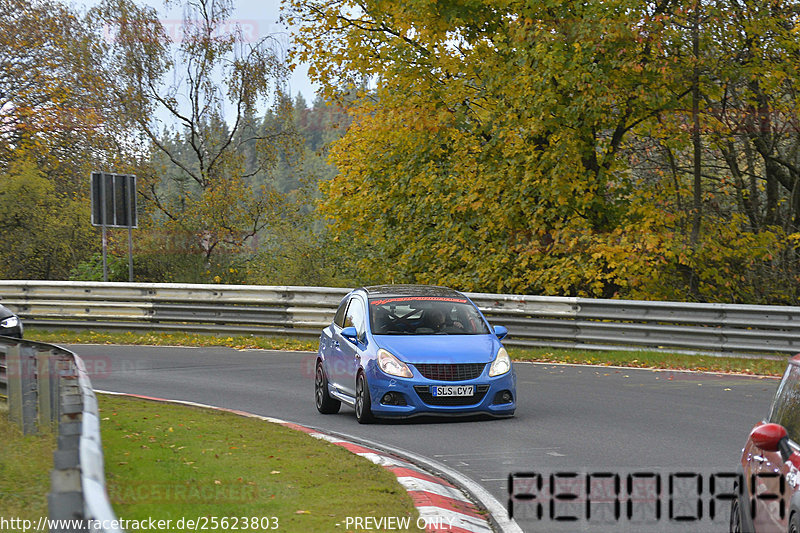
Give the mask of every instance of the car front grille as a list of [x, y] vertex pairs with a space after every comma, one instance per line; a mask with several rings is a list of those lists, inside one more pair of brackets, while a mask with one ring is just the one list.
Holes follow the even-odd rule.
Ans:
[[430, 392], [430, 387], [423, 385], [415, 385], [414, 388], [421, 400], [425, 403], [432, 406], [468, 406], [480, 403], [486, 395], [489, 389], [489, 385], [480, 385], [476, 386], [476, 391], [474, 395], [470, 396], [433, 396]]
[[487, 363], [473, 363], [457, 364], [453, 363], [439, 364], [428, 364], [421, 363], [413, 365], [425, 378], [438, 381], [462, 381], [474, 379], [481, 375]]

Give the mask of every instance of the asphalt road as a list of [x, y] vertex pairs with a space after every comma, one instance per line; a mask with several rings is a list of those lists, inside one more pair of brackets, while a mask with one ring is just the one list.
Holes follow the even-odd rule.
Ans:
[[[344, 405], [338, 415], [321, 415], [315, 409], [313, 395], [313, 354], [204, 348], [68, 346], [85, 360], [96, 389], [200, 402], [280, 418], [381, 443], [431, 458], [468, 476], [505, 504], [508, 499], [508, 476], [512, 473], [536, 473], [544, 488], [517, 483], [517, 492], [536, 493], [539, 502], [547, 495], [548, 483], [560, 483], [576, 473], [581, 483], [605, 479], [602, 474], [621, 475], [621, 489], [592, 484], [594, 497], [570, 503], [545, 497], [541, 518], [534, 503], [515, 507], [516, 519], [525, 531], [681, 531], [725, 531], [720, 501], [716, 502], [716, 520], [709, 523], [711, 506], [710, 485], [712, 475], [734, 472], [742, 446], [752, 425], [765, 415], [778, 383], [773, 379], [661, 371], [532, 364], [516, 364], [519, 397], [516, 417], [509, 419], [417, 419], [360, 426], [352, 410]], [[625, 524], [627, 474], [637, 481], [660, 479], [661, 485], [647, 485], [643, 490], [658, 488], [660, 494], [636, 509]], [[698, 495], [704, 522], [693, 522], [696, 478], [686, 488], [677, 474], [697, 472], [702, 484]], [[613, 514], [614, 499], [621, 501], [622, 526]], [[579, 522], [554, 521], [556, 516], [578, 516]], [[668, 520], [672, 517], [691, 517], [687, 523]], [[564, 485], [556, 485], [556, 492], [565, 493]], [[675, 482], [670, 506], [669, 486]], [[599, 489], [608, 492], [601, 499]], [[586, 510], [593, 512], [587, 521]]]

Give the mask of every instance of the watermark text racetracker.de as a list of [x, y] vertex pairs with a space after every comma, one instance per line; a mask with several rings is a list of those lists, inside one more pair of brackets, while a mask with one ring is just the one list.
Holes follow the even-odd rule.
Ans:
[[[109, 378], [115, 373], [140, 373], [151, 369], [145, 361], [126, 359], [112, 361], [111, 357], [98, 355], [82, 355], [81, 359], [87, 372], [92, 380]], [[40, 374], [35, 359], [31, 358], [25, 360], [20, 364], [9, 364], [6, 369], [7, 377], [12, 378], [25, 378], [34, 379]], [[76, 377], [75, 368], [64, 368], [57, 371], [58, 375], [62, 377]]]
[[146, 519], [111, 519], [105, 520], [79, 519], [59, 520], [42, 517], [35, 521], [21, 518], [8, 518], [0, 516], [0, 532], [7, 531], [20, 531], [24, 533], [31, 531], [79, 531], [100, 532], [109, 530], [142, 531], [157, 531], [190, 530], [196, 531], [217, 530], [221, 529], [231, 531], [274, 531], [280, 529], [280, 521], [278, 517], [272, 516], [227, 516], [223, 517], [211, 516], [202, 516], [190, 518], [184, 517], [176, 519], [158, 519], [150, 517]]
[[[158, 519], [150, 517], [146, 519], [111, 519], [105, 520], [67, 519], [61, 520], [42, 517], [37, 520], [0, 517], [0, 532], [11, 531], [31, 532], [36, 531], [78, 531], [101, 532], [111, 529], [129, 531], [164, 531], [183, 530], [202, 531], [211, 530], [244, 531], [280, 531], [280, 518], [273, 516], [232, 516], [228, 517], [200, 516], [192, 518], [183, 517], [178, 519]], [[443, 531], [454, 530], [457, 526], [453, 518], [432, 516], [415, 518], [408, 516], [388, 516], [384, 517], [366, 516], [347, 516], [342, 524], [346, 531], [408, 531], [413, 529]]]

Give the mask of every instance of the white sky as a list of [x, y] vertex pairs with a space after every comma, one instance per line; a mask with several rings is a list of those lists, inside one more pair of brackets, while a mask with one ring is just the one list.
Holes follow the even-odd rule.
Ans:
[[[279, 23], [280, 11], [280, 0], [234, 0], [235, 10], [232, 16], [232, 22], [240, 24], [245, 35], [252, 35], [255, 40], [268, 35], [278, 38], [284, 50], [288, 50], [289, 44], [289, 29]], [[183, 2], [173, 2], [177, 4], [167, 11], [162, 0], [133, 0], [140, 5], [147, 5], [157, 9], [161, 15], [162, 22], [169, 33], [178, 32], [183, 18]], [[318, 87], [312, 84], [308, 78], [306, 65], [298, 65], [289, 79], [288, 92], [294, 97], [298, 92], [302, 94], [309, 105], [313, 102]], [[67, 0], [71, 4], [79, 10], [85, 10], [97, 4], [99, 0]]]

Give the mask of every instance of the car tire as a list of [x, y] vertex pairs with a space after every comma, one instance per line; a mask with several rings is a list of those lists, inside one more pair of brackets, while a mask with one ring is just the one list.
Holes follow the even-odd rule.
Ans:
[[375, 420], [371, 410], [371, 402], [369, 388], [366, 377], [362, 371], [357, 375], [356, 384], [355, 410], [357, 419], [360, 424], [366, 424], [371, 423]]
[[729, 526], [729, 533], [742, 533], [742, 521], [743, 523], [740, 504], [738, 496], [731, 501], [731, 508]]
[[791, 533], [800, 533], [800, 514], [797, 512], [793, 512], [791, 516], [789, 521], [788, 532]]
[[[741, 495], [740, 495], [731, 500], [731, 508], [729, 526], [729, 533], [753, 533], [752, 529], [746, 524], [742, 507], [743, 503]], [[738, 490], [738, 484], [733, 487]], [[790, 532], [791, 530], [791, 524], [790, 526]]]
[[317, 365], [315, 375], [315, 401], [318, 411], [323, 414], [335, 414], [340, 410], [341, 402], [331, 397], [328, 388], [328, 382], [321, 360]]

